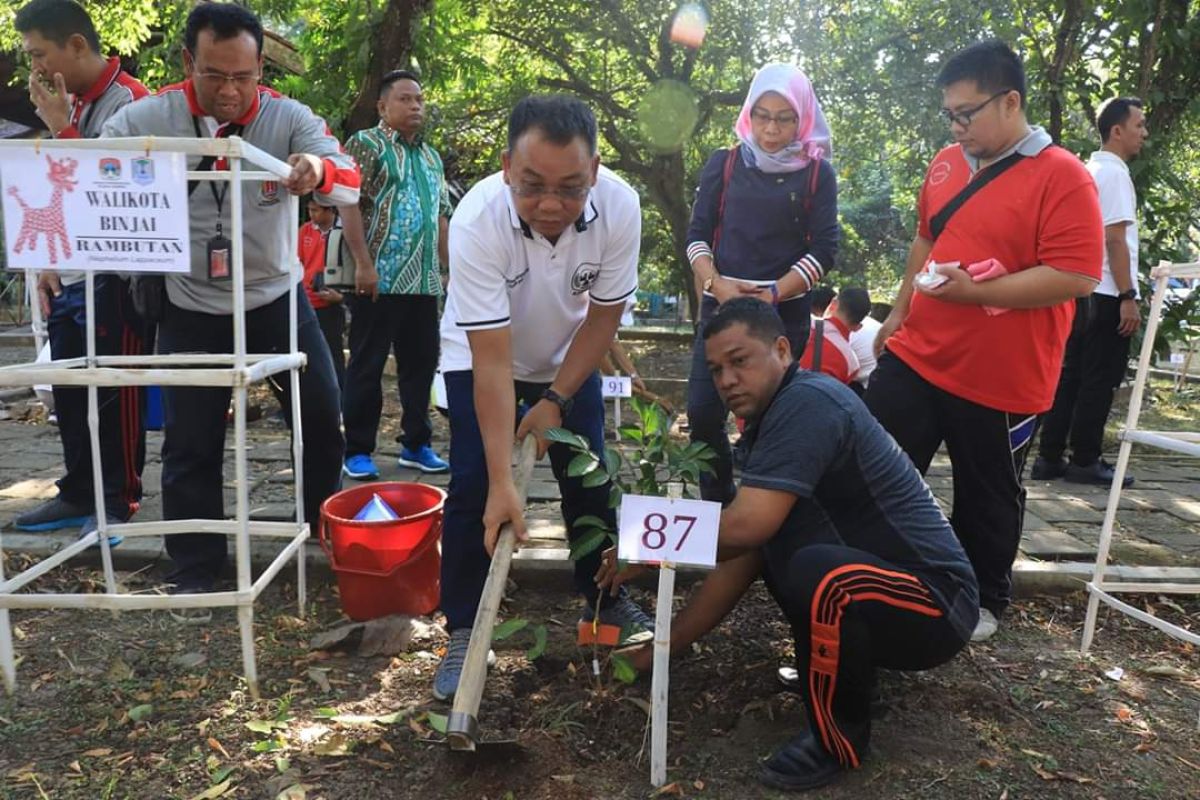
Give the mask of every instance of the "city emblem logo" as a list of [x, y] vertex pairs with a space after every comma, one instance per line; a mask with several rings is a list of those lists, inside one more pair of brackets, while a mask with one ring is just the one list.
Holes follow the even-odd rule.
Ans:
[[131, 176], [133, 181], [140, 185], [149, 185], [153, 183], [155, 179], [154, 160], [148, 157], [140, 157], [132, 160], [131, 164], [132, 166]]
[[120, 160], [113, 157], [105, 157], [100, 159], [99, 164], [99, 170], [102, 178], [110, 180], [120, 179], [122, 170]]

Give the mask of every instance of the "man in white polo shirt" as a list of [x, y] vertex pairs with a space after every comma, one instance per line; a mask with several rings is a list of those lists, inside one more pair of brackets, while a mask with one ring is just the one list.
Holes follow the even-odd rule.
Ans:
[[[614, 338], [625, 303], [636, 292], [641, 223], [638, 194], [614, 173], [600, 166], [596, 148], [596, 121], [590, 109], [576, 98], [554, 95], [525, 97], [511, 111], [503, 169], [475, 185], [461, 201], [449, 225], [450, 281], [441, 330], [442, 367], [448, 396], [451, 477], [442, 538], [441, 604], [451, 641], [434, 680], [433, 696], [445, 700], [455, 693], [492, 551], [502, 524], [511, 521], [519, 541], [528, 535], [510, 465], [513, 437], [539, 436], [539, 455], [547, 449], [543, 431], [560, 426], [588, 437], [595, 452], [603, 454], [604, 410], [597, 367]], [[549, 446], [552, 467], [562, 494], [562, 511], [569, 532], [578, 517], [593, 514], [615, 525], [607, 484], [589, 489], [565, 473], [572, 454], [563, 444]], [[640, 632], [652, 629], [652, 620], [626, 596], [601, 599], [600, 622]], [[597, 593], [593, 579], [600, 564], [599, 550], [575, 563], [575, 586], [587, 602], [583, 614], [591, 620]], [[518, 426], [518, 400], [525, 409]]]
[[[1043, 419], [1039, 453], [1031, 472], [1033, 479], [1064, 479], [1070, 482], [1111, 485], [1114, 468], [1101, 458], [1104, 429], [1115, 391], [1126, 374], [1132, 337], [1141, 325], [1137, 274], [1139, 247], [1136, 192], [1127, 163], [1140, 153], [1148, 135], [1141, 99], [1117, 96], [1103, 105], [1096, 120], [1103, 147], [1091, 154], [1087, 167], [1097, 185], [1105, 232], [1105, 245], [1102, 278], [1092, 295], [1077, 301], [1075, 322], [1067, 345], [1053, 407]], [[1134, 479], [1127, 472], [1123, 485], [1131, 486]], [[1069, 462], [1063, 457], [1069, 443], [1071, 454]]]

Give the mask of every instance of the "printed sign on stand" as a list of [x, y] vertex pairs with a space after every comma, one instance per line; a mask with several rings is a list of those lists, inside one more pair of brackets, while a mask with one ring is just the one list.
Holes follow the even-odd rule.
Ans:
[[117, 151], [58, 149], [42, 152], [32, 143], [28, 149], [5, 149], [0, 156], [0, 170], [7, 265], [10, 269], [136, 272], [190, 272], [190, 242], [187, 197], [186, 159], [182, 153]]
[[622, 496], [619, 532], [618, 556], [621, 561], [656, 564], [691, 565], [711, 568], [715, 566], [721, 507], [720, 503], [707, 501], [676, 499], [626, 494]]
[[632, 396], [632, 378], [627, 376], [602, 376], [602, 397], [606, 399], [611, 398], [627, 398]]

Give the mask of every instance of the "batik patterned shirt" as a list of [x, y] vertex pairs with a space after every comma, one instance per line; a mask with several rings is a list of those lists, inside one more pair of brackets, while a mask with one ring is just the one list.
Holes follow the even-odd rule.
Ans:
[[362, 170], [363, 184], [359, 204], [363, 218], [368, 249], [380, 276], [379, 291], [383, 294], [441, 295], [442, 291], [438, 259], [439, 216], [450, 216], [451, 210], [442, 162], [438, 153], [419, 136], [410, 143], [382, 121], [376, 127], [355, 133], [346, 144], [346, 149]]

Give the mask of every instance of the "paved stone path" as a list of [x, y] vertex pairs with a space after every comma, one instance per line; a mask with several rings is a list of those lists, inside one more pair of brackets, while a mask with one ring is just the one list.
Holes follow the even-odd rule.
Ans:
[[[1164, 566], [1200, 566], [1200, 460], [1154, 453], [1136, 455], [1133, 466], [1137, 486], [1123, 493], [1118, 515], [1120, 534], [1114, 548], [1115, 562]], [[7, 406], [11, 418], [0, 421], [0, 520], [7, 549], [47, 552], [70, 540], [71, 533], [23, 535], [8, 527], [12, 517], [55, 493], [54, 480], [61, 474], [61, 451], [56, 427], [43, 420], [38, 404], [19, 400]], [[1107, 488], [1029, 480], [1027, 513], [1021, 558], [1033, 561], [1093, 561], [1108, 492]], [[290, 449], [287, 430], [277, 417], [267, 416], [250, 424], [250, 494], [253, 518], [284, 519], [292, 512]], [[565, 557], [565, 534], [558, 513], [558, 491], [547, 464], [538, 464], [530, 491], [530, 516], [533, 545], [545, 552], [527, 552], [525, 558], [554, 561]], [[147, 465], [144, 472], [145, 496], [138, 520], [158, 520], [161, 510], [161, 432], [149, 432]], [[445, 487], [447, 476], [430, 476], [396, 465], [398, 445], [382, 439], [377, 458], [383, 480], [422, 481]], [[939, 456], [928, 476], [928, 482], [947, 513], [953, 498], [948, 460]], [[227, 441], [226, 494], [228, 511], [234, 508], [232, 445]], [[139, 541], [138, 550], [160, 550], [158, 541]], [[439, 420], [436, 447], [444, 447], [445, 426]], [[274, 404], [264, 405], [269, 415]]]
[[[1135, 453], [1132, 468], [1138, 483], [1122, 494], [1112, 560], [1122, 564], [1200, 567], [1200, 459], [1147, 450]], [[12, 517], [55, 494], [55, 479], [61, 474], [61, 448], [56, 427], [48, 422], [40, 405], [30, 397], [12, 397], [13, 392], [0, 389], [0, 528], [6, 550], [45, 554], [70, 542], [75, 532], [27, 535], [10, 528]], [[1020, 560], [1026, 564], [1093, 561], [1108, 494], [1108, 487], [1075, 485], [1063, 482], [1027, 481], [1028, 503]], [[249, 423], [251, 515], [261, 519], [285, 519], [293, 512], [289, 436], [266, 389], [259, 386], [250, 395], [261, 403], [266, 416]], [[528, 565], [560, 566], [566, 555], [564, 531], [558, 509], [558, 490], [547, 464], [538, 464], [529, 493], [532, 546], [518, 554]], [[421, 481], [445, 487], [448, 476], [428, 476], [396, 464], [399, 447], [393, 440], [398, 415], [393, 391], [388, 391], [377, 459], [382, 480]], [[161, 432], [148, 433], [144, 499], [137, 521], [161, 518]], [[945, 510], [951, 511], [952, 487], [949, 464], [944, 455], [937, 458], [926, 479]], [[161, 542], [152, 538], [127, 541], [116, 553], [125, 561], [161, 555]], [[234, 497], [231, 424], [226, 444], [226, 506], [232, 514]], [[0, 364], [28, 358], [27, 347], [0, 346]], [[446, 422], [434, 417], [435, 447], [445, 454]], [[313, 543], [312, 557], [320, 559]]]

